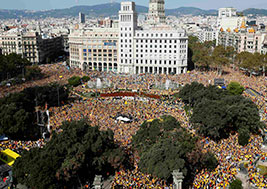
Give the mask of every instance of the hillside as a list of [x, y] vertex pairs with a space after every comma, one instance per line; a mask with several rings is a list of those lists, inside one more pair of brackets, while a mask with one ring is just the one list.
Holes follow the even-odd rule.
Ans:
[[256, 15], [267, 16], [267, 10], [265, 9], [261, 9], [249, 8], [251, 9], [247, 9], [243, 11], [244, 15], [250, 15], [248, 14]]
[[[75, 6], [70, 8], [62, 9], [56, 9], [44, 11], [40, 11], [18, 10], [8, 10], [0, 9], [0, 19], [17, 18], [21, 18], [23, 17], [27, 18], [31, 18], [60, 17], [73, 17], [78, 16], [78, 12], [82, 12], [90, 18], [97, 17], [117, 16], [118, 12], [120, 8], [120, 3], [108, 3], [104, 4], [90, 6]], [[180, 16], [183, 15], [195, 15], [193, 16], [202, 15], [217, 15], [218, 10], [204, 10], [199, 8], [191, 7], [179, 7], [181, 8], [170, 9], [166, 9], [166, 15]], [[252, 9], [247, 9], [243, 11], [245, 15], [251, 14], [258, 15], [267, 15], [267, 10], [263, 9], [256, 9], [250, 8]], [[148, 8], [144, 6], [136, 5], [136, 9], [138, 13], [148, 13]]]

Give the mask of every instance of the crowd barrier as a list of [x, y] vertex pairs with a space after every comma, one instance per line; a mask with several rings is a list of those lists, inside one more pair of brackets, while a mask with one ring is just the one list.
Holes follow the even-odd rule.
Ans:
[[137, 93], [139, 92], [116, 92], [114, 93], [102, 93], [101, 92], [100, 97], [137, 97], [137, 96], [150, 98], [159, 99], [162, 97], [158, 95], [143, 93], [144, 92]]

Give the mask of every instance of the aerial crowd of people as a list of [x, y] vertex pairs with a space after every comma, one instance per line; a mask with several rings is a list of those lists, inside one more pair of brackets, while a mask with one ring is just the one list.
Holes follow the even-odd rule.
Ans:
[[[142, 123], [146, 120], [158, 118], [164, 115], [172, 115], [180, 122], [182, 127], [186, 128], [192, 135], [196, 135], [196, 131], [194, 130], [184, 109], [184, 105], [180, 99], [170, 100], [155, 99], [139, 96], [134, 98], [120, 97], [121, 98], [111, 97], [98, 97], [91, 98], [87, 97], [79, 99], [59, 107], [49, 107], [50, 116], [50, 127], [55, 131], [60, 132], [60, 127], [63, 121], [79, 120], [85, 118], [89, 120], [92, 126], [98, 126], [103, 130], [110, 128], [114, 133], [114, 140], [128, 151], [134, 161], [135, 169], [131, 170], [121, 170], [116, 173], [111, 187], [121, 186], [128, 188], [163, 188], [167, 187], [172, 188], [172, 185], [168, 185], [165, 181], [148, 174], [141, 172], [138, 167], [139, 158], [137, 154], [131, 152], [131, 146], [132, 136], [136, 134]], [[214, 78], [224, 78], [226, 85], [232, 81], [236, 81], [245, 87], [257, 91], [255, 96], [249, 94], [245, 92], [244, 95], [251, 99], [255, 103], [261, 111], [263, 121], [267, 121], [267, 77], [248, 77], [239, 71], [228, 68], [224, 69], [229, 73], [219, 76], [216, 71], [202, 72], [198, 71], [194, 71], [178, 75], [156, 75], [148, 74], [132, 75], [101, 72], [93, 71], [89, 73], [84, 73], [79, 70], [70, 70], [60, 63], [53, 65], [45, 65], [40, 67], [46, 77], [40, 80], [25, 83], [18, 86], [4, 87], [1, 96], [5, 96], [8, 93], [21, 91], [25, 88], [37, 85], [42, 85], [60, 80], [59, 81], [63, 84], [67, 83], [67, 79], [75, 75], [88, 75], [91, 81], [96, 81], [97, 78], [110, 81], [112, 85], [108, 88], [90, 89], [86, 87], [86, 83], [73, 89], [72, 95], [78, 94], [95, 93], [111, 93], [120, 90], [145, 91], [148, 93], [171, 97], [177, 91], [176, 89], [160, 88], [155, 87], [157, 83], [161, 83], [163, 87], [167, 80], [180, 86], [196, 81], [206, 85], [213, 84]], [[238, 136], [235, 134], [226, 139], [216, 142], [208, 138], [202, 138], [200, 142], [202, 146], [203, 152], [212, 151], [217, 159], [219, 164], [215, 170], [211, 172], [207, 170], [198, 170], [193, 182], [193, 188], [225, 188], [235, 179], [241, 162], [248, 162], [248, 182], [253, 186], [260, 188], [267, 188], [267, 181], [258, 171], [256, 167], [253, 163], [257, 158], [266, 159], [267, 154], [260, 149], [263, 142], [262, 136], [253, 135], [250, 139], [249, 144], [243, 147], [238, 144]], [[22, 149], [28, 150], [33, 147], [42, 147], [46, 143], [41, 139], [37, 141], [10, 141], [0, 142], [0, 149], [8, 148], [20, 153]], [[114, 119], [118, 114], [128, 115], [134, 118], [133, 122], [127, 123]]]

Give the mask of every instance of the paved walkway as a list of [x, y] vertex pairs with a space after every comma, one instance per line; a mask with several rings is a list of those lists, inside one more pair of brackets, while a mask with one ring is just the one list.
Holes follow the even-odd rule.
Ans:
[[237, 178], [242, 181], [242, 185], [243, 189], [250, 189], [249, 185], [250, 187], [250, 185], [248, 181], [248, 179], [246, 175], [242, 173], [238, 172], [237, 176], [236, 174], [236, 178]]

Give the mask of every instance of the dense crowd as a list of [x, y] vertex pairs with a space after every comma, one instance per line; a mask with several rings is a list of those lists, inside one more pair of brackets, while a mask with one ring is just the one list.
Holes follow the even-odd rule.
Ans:
[[10, 140], [4, 141], [0, 143], [0, 149], [1, 151], [6, 149], [10, 149], [14, 151], [19, 154], [20, 154], [25, 150], [30, 150], [32, 148], [37, 147], [41, 148], [45, 145], [45, 141], [42, 139], [40, 139], [36, 141], [16, 141]]
[[57, 82], [61, 84], [66, 84], [68, 79], [73, 76], [81, 74], [81, 71], [77, 69], [73, 69], [69, 70], [66, 66], [64, 66], [62, 62], [57, 64], [52, 64], [54, 65], [47, 64], [39, 66], [39, 67], [44, 75], [45, 76], [41, 79], [34, 80], [25, 82], [21, 84], [9, 86], [0, 86], [0, 92], [1, 90], [0, 97], [1, 97], [5, 96], [10, 93], [19, 92], [25, 89], [26, 88], [37, 86], [41, 86], [46, 85], [50, 83]]
[[[141, 96], [134, 99], [128, 98], [83, 98], [58, 107], [53, 107], [49, 108], [51, 115], [50, 125], [54, 131], [60, 132], [60, 125], [64, 121], [78, 120], [84, 118], [90, 120], [92, 127], [97, 125], [103, 130], [110, 128], [114, 133], [114, 140], [126, 149], [134, 160], [135, 170], [121, 170], [115, 174], [112, 187], [121, 186], [125, 188], [173, 188], [164, 181], [147, 174], [140, 172], [138, 168], [138, 154], [132, 154], [131, 150], [131, 143], [132, 137], [138, 130], [141, 124], [146, 120], [158, 118], [163, 115], [169, 114], [176, 118], [192, 135], [196, 135], [183, 108], [184, 105], [178, 99], [174, 100], [166, 100], [149, 99]], [[96, 81], [96, 78], [106, 79], [112, 83], [111, 87], [104, 89], [88, 89], [85, 85], [76, 87], [73, 94], [78, 94], [93, 92], [108, 93], [115, 92], [121, 89], [144, 91], [152, 94], [172, 96], [176, 91], [172, 90], [166, 90], [155, 87], [158, 83], [164, 84], [168, 80], [181, 86], [194, 81], [200, 82], [206, 85], [213, 84], [214, 78], [225, 78], [226, 85], [232, 81], [237, 81], [246, 88], [250, 88], [258, 92], [254, 97], [248, 93], [243, 94], [252, 99], [257, 105], [262, 112], [262, 120], [267, 120], [267, 77], [248, 77], [244, 75], [239, 71], [235, 71], [231, 69], [225, 69], [228, 73], [219, 77], [215, 71], [205, 72], [193, 71], [189, 73], [178, 75], [160, 75], [142, 74], [137, 76], [125, 75], [92, 71], [89, 75], [91, 81]], [[261, 136], [252, 136], [248, 145], [243, 147], [238, 144], [238, 135], [233, 135], [226, 139], [222, 140], [218, 143], [213, 141], [208, 138], [203, 138], [201, 141], [203, 152], [212, 151], [219, 161], [219, 165], [214, 171], [210, 172], [206, 170], [199, 170], [193, 182], [193, 188], [226, 188], [236, 176], [241, 162], [248, 162], [248, 172], [249, 182], [254, 186], [258, 188], [267, 188], [267, 182], [257, 169], [253, 163], [258, 158], [265, 159], [267, 154], [260, 150], [263, 140]], [[79, 74], [79, 76], [86, 75], [77, 70], [71, 71], [60, 64], [49, 66], [42, 66], [42, 70], [49, 75], [44, 79], [39, 81], [35, 81], [11, 88], [5, 88], [6, 92], [20, 91], [27, 87], [38, 85], [60, 80], [64, 83], [71, 76]], [[23, 149], [28, 149], [32, 147], [44, 145], [43, 141], [31, 142], [23, 142], [9, 141], [1, 143], [1, 149], [8, 148], [16, 150]], [[114, 118], [119, 114], [127, 115], [134, 118], [133, 122], [127, 124]], [[6, 95], [2, 92], [1, 95]]]

